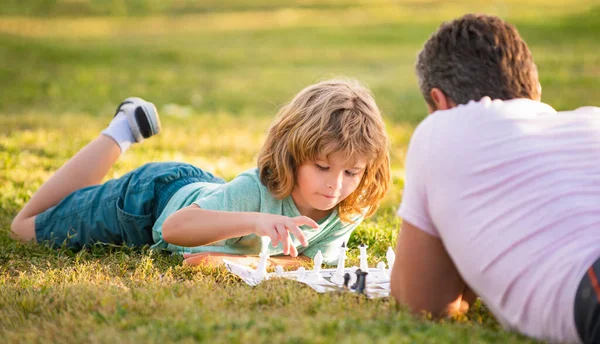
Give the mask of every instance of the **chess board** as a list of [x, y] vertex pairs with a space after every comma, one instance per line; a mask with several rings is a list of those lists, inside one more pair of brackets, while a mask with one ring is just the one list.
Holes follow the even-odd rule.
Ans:
[[250, 286], [255, 286], [266, 280], [277, 278], [284, 278], [308, 285], [317, 292], [322, 293], [334, 291], [346, 291], [364, 295], [370, 298], [385, 297], [389, 296], [390, 290], [390, 273], [395, 257], [393, 250], [389, 248], [386, 255], [387, 265], [381, 261], [376, 268], [370, 268], [367, 264], [366, 245], [360, 245], [360, 267], [355, 266], [347, 268], [344, 265], [347, 249], [342, 245], [338, 259], [338, 266], [334, 268], [321, 269], [322, 255], [320, 250], [313, 260], [314, 265], [312, 271], [301, 267], [294, 271], [284, 271], [281, 266], [277, 266], [274, 272], [267, 273], [266, 268], [266, 262], [269, 256], [261, 252], [259, 266], [255, 269], [223, 259], [225, 266], [229, 272], [239, 277]]

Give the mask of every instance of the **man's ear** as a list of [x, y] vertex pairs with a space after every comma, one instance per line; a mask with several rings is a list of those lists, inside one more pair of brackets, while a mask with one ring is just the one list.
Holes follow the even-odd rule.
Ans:
[[437, 110], [446, 110], [455, 107], [456, 105], [452, 99], [447, 96], [438, 88], [432, 88], [430, 92], [430, 96], [433, 102], [434, 108], [430, 104], [429, 107], [430, 113]]

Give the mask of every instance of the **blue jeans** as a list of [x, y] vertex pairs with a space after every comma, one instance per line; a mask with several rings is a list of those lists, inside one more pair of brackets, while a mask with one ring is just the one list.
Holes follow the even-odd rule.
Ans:
[[103, 184], [80, 189], [67, 196], [57, 205], [37, 215], [35, 222], [36, 240], [41, 243], [46, 243], [52, 246], [64, 246], [76, 250], [97, 243], [133, 246], [153, 245], [152, 226], [172, 196], [182, 187], [190, 183], [201, 182], [224, 183], [222, 179], [189, 164], [166, 162], [164, 163], [149, 163], [128, 173], [117, 179], [110, 180]]

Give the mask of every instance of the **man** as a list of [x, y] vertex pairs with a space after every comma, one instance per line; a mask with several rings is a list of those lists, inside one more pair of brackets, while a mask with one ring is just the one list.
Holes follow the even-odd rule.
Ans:
[[420, 87], [431, 114], [416, 129], [409, 145], [405, 166], [406, 170], [405, 189], [399, 212], [403, 222], [397, 245], [397, 259], [392, 274], [391, 288], [394, 297], [415, 312], [429, 312], [436, 316], [465, 311], [478, 295], [504, 326], [540, 339], [563, 342], [600, 342], [600, 285], [597, 278], [600, 272], [600, 108], [588, 107], [568, 112], [557, 112], [550, 106], [540, 102], [541, 94], [537, 71], [529, 49], [514, 27], [497, 17], [468, 14], [440, 27], [425, 44], [416, 66]]

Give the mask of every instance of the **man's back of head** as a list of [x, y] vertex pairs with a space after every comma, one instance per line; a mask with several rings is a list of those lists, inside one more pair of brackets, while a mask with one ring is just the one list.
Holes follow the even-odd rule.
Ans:
[[440, 90], [457, 105], [465, 104], [471, 100], [479, 100], [485, 96], [495, 99], [507, 100], [517, 98], [527, 98], [537, 100], [541, 99], [541, 88], [539, 84], [537, 69], [527, 45], [522, 39], [515, 27], [497, 17], [484, 15], [468, 14], [451, 22], [443, 23], [435, 33], [428, 39], [418, 57], [416, 69], [421, 91], [427, 103], [435, 109], [435, 105], [430, 92], [435, 88]]

